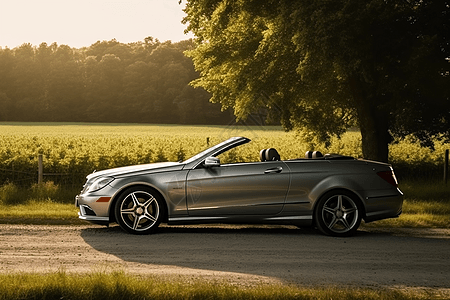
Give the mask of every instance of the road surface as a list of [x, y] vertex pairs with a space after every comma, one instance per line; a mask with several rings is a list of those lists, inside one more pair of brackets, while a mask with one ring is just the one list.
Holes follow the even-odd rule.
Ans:
[[23, 272], [52, 272], [61, 270], [71, 273], [121, 270], [133, 274], [212, 279], [247, 285], [263, 283], [291, 283], [307, 286], [327, 285], [369, 287], [442, 289], [450, 292], [450, 229], [364, 229], [359, 231], [357, 236], [349, 238], [337, 238], [324, 236], [311, 229], [301, 229], [291, 226], [190, 226], [162, 227], [157, 234], [146, 236], [137, 236], [124, 233], [118, 226], [108, 228], [94, 225], [73, 226], [9, 225], [2, 224], [0, 228], [0, 273]]

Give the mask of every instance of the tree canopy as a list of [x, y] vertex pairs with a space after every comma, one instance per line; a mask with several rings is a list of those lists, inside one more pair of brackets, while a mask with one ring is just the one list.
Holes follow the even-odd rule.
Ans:
[[231, 118], [228, 113], [221, 113], [220, 105], [207, 102], [210, 96], [204, 89], [194, 89], [188, 83], [198, 77], [191, 59], [185, 56], [184, 51], [194, 48], [193, 42], [189, 40], [176, 43], [164, 42], [149, 37], [141, 42], [124, 44], [114, 40], [97, 42], [88, 47], [77, 49], [64, 45], [42, 43], [38, 46], [24, 44], [13, 49], [0, 49], [0, 121], [65, 121], [153, 123], [210, 124], [227, 124]]
[[305, 1], [277, 0], [187, 0], [185, 21], [196, 37], [197, 47], [188, 52], [201, 76], [192, 85], [203, 88], [212, 94], [212, 102], [221, 103], [223, 108], [232, 108], [237, 118], [244, 118], [262, 107], [268, 111], [268, 119], [278, 121], [288, 130], [299, 129], [320, 141], [328, 141], [333, 134], [339, 136], [350, 127], [357, 126], [361, 129], [364, 158], [388, 161], [388, 145], [395, 137], [400, 138], [413, 134], [426, 145], [432, 145], [431, 139], [437, 135], [446, 138], [450, 137], [450, 35], [450, 0], [327, 0]]

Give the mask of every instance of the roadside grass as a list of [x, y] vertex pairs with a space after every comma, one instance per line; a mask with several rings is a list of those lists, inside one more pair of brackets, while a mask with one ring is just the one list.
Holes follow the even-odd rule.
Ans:
[[[17, 224], [87, 224], [77, 218], [78, 209], [73, 205], [74, 197], [77, 191], [61, 188], [50, 181], [40, 186], [34, 185], [28, 189], [22, 189], [10, 183], [0, 187], [0, 223]], [[362, 227], [377, 228], [384, 228], [388, 227], [397, 228], [450, 228], [450, 184], [433, 183], [414, 181], [405, 181], [400, 183], [400, 188], [405, 195], [402, 214], [399, 218], [382, 220], [362, 225]]]
[[0, 204], [0, 223], [15, 224], [58, 225], [72, 225], [83, 224], [84, 222], [78, 219], [77, 211], [78, 211], [74, 204], [69, 204], [57, 203], [50, 199], [44, 200], [38, 200], [32, 199], [22, 204], [8, 205]]
[[239, 285], [223, 282], [200, 280], [187, 280], [181, 277], [166, 280], [153, 276], [132, 276], [121, 271], [109, 273], [67, 274], [63, 270], [54, 273], [44, 274], [25, 273], [0, 275], [0, 300], [39, 299], [122, 299], [211, 299], [316, 299], [345, 299], [349, 300], [358, 299], [392, 299], [396, 300], [411, 299], [439, 299], [442, 295], [440, 291], [426, 290], [372, 289], [367, 288], [339, 287], [305, 287], [283, 284], [264, 284], [249, 286]]
[[404, 194], [403, 211], [399, 218], [382, 220], [362, 225], [366, 227], [393, 227], [397, 228], [401, 227], [418, 228], [450, 228], [450, 184], [445, 185], [441, 182], [428, 182], [414, 180], [406, 181], [400, 183], [400, 188]]
[[77, 219], [77, 209], [74, 204], [74, 193], [72, 189], [64, 189], [52, 182], [46, 182], [41, 185], [35, 184], [28, 188], [19, 187], [12, 183], [8, 183], [0, 187], [0, 223], [19, 224], [82, 224], [82, 221]]

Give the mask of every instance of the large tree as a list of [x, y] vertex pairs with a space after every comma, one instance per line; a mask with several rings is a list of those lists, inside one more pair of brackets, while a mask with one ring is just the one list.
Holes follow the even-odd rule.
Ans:
[[202, 77], [192, 82], [196, 86], [202, 87], [212, 94], [211, 100], [222, 104], [222, 108], [233, 108], [236, 116], [241, 119], [264, 106], [269, 112], [269, 118], [278, 120], [287, 129], [300, 129], [304, 132], [310, 132], [321, 141], [328, 141], [333, 134], [338, 136], [352, 126], [357, 126], [361, 129], [363, 154], [365, 158], [383, 161], [388, 161], [388, 145], [394, 138], [413, 134], [428, 146], [433, 137], [440, 134], [448, 138], [450, 125], [450, 67], [449, 63], [450, 1], [438, 0], [318, 0], [311, 1], [273, 0], [187, 0], [185, 22], [196, 37], [197, 47], [189, 53]]

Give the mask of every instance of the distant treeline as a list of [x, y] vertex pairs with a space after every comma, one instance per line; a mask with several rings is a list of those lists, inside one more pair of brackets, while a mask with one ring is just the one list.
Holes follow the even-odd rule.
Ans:
[[189, 40], [176, 43], [166, 42], [162, 43], [150, 37], [141, 42], [124, 44], [115, 40], [98, 42], [88, 47], [77, 49], [64, 45], [42, 43], [38, 46], [24, 44], [13, 49], [0, 49], [0, 121], [29, 121], [104, 122], [159, 123], [199, 124], [228, 124], [233, 117], [229, 112], [221, 112], [220, 105], [209, 103], [210, 94], [203, 90], [189, 86], [189, 82], [198, 77], [191, 59], [185, 56], [183, 52], [194, 47], [193, 41]]

